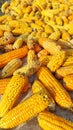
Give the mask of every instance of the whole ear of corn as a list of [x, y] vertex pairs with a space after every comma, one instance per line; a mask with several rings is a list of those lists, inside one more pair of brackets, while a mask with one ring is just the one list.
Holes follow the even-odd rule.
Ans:
[[13, 59], [16, 58], [22, 58], [27, 55], [28, 51], [28, 47], [26, 46], [23, 47], [15, 50], [13, 50], [11, 51], [0, 55], [0, 68], [2, 68], [9, 62]]
[[53, 55], [57, 53], [57, 52], [61, 50], [61, 46], [56, 44], [56, 43], [46, 38], [40, 38], [39, 40], [39, 44], [51, 54], [53, 54]]
[[63, 51], [59, 51], [58, 53], [51, 57], [51, 58], [48, 64], [47, 65], [48, 68], [53, 72], [55, 72], [63, 63], [66, 58], [66, 53]]
[[46, 91], [48, 93], [49, 101], [48, 99], [49, 103], [49, 107], [51, 110], [55, 110], [55, 104], [54, 100], [51, 95], [44, 86], [39, 80], [35, 80], [35, 81], [32, 86], [32, 92], [35, 93], [36, 93], [42, 90]]
[[58, 78], [62, 78], [70, 74], [73, 74], [73, 65], [68, 65], [70, 66], [59, 67], [61, 68], [57, 69], [56, 74], [57, 79]]
[[68, 56], [63, 65], [64, 66], [66, 66], [73, 65], [73, 56]]
[[20, 59], [16, 58], [12, 60], [2, 69], [0, 77], [3, 78], [5, 78], [11, 76], [15, 70], [16, 70], [22, 65], [22, 61]]
[[[0, 79], [0, 94], [4, 94], [5, 90], [11, 79], [12, 78], [3, 78], [5, 79]], [[22, 93], [26, 93], [28, 90], [28, 79], [26, 79], [25, 82], [24, 89], [23, 87]]]
[[0, 121], [0, 128], [6, 128], [4, 129], [12, 128], [24, 122], [25, 122], [35, 116], [42, 111], [48, 107], [49, 103], [49, 98], [47, 93], [43, 91], [41, 91], [33, 95], [27, 99], [23, 102], [21, 103], [17, 106], [8, 112]]
[[54, 129], [61, 130], [73, 130], [73, 122], [71, 122], [65, 119], [50, 112], [46, 111], [42, 112], [41, 112], [38, 117], [38, 119], [39, 125], [40, 125], [42, 129], [47, 130], [56, 130]]
[[0, 102], [0, 117], [2, 117], [11, 109], [18, 98], [26, 82], [27, 78], [27, 77], [22, 76], [24, 75], [17, 74], [15, 75], [14, 75], [7, 86], [4, 94], [1, 101]]
[[69, 75], [68, 75], [63, 78], [64, 84], [66, 85], [64, 85], [67, 90], [72, 91], [73, 91], [73, 74]]
[[66, 108], [70, 110], [73, 110], [73, 104], [71, 98], [68, 93], [57, 79], [54, 77], [50, 71], [50, 70], [45, 67], [41, 67], [37, 73], [37, 76], [39, 79], [44, 85], [52, 95], [57, 104], [63, 108]]

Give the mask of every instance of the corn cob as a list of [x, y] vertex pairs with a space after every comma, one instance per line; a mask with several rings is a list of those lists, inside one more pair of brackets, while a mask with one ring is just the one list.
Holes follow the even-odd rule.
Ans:
[[62, 78], [70, 74], [73, 74], [73, 65], [68, 65], [70, 66], [59, 67], [61, 68], [57, 69], [56, 74], [57, 79], [58, 78]]
[[44, 86], [39, 80], [35, 80], [32, 86], [32, 92], [35, 93], [36, 93], [42, 90], [46, 91], [48, 93], [49, 101], [49, 107], [51, 110], [55, 110], [55, 103], [51, 95]]
[[73, 65], [73, 56], [68, 56], [63, 65], [64, 66], [66, 66]]
[[4, 90], [5, 92], [6, 87], [10, 81], [11, 79], [12, 78], [8, 78], [4, 79], [0, 79], [0, 94], [4, 94]]
[[65, 119], [50, 112], [46, 111], [42, 112], [41, 112], [38, 117], [38, 121], [41, 128], [45, 130], [56, 130], [54, 129], [61, 130], [73, 130], [73, 122], [69, 121]]
[[[0, 94], [4, 94], [5, 90], [11, 79], [12, 78], [6, 78], [4, 79], [0, 79]], [[28, 80], [26, 80], [25, 83], [24, 87], [22, 91], [22, 93], [26, 93], [28, 90]]]
[[8, 8], [9, 4], [9, 2], [7, 1], [2, 5], [1, 9], [2, 13], [5, 13], [6, 8]]
[[63, 78], [64, 84], [65, 84], [65, 88], [70, 91], [73, 91], [73, 73], [72, 75], [68, 75]]
[[22, 62], [20, 59], [16, 58], [12, 60], [2, 69], [0, 77], [3, 78], [9, 77], [9, 76], [13, 75], [13, 72], [19, 68], [20, 66], [21, 68]]
[[62, 34], [62, 39], [66, 41], [69, 41], [71, 38], [70, 34], [66, 31], [64, 30]]
[[32, 118], [45, 109], [49, 106], [49, 98], [47, 93], [43, 91], [41, 91], [33, 95], [27, 99], [23, 102], [18, 105], [7, 113], [0, 121], [0, 128], [6, 128], [4, 129], [8, 128], [6, 129], [11, 128], [12, 128], [22, 123], [27, 121], [28, 120]]
[[56, 44], [56, 43], [52, 41], [47, 39], [48, 38], [40, 38], [39, 40], [39, 44], [51, 54], [53, 54], [53, 55], [57, 53], [57, 52], [61, 50], [61, 46], [57, 45]]
[[57, 104], [63, 108], [65, 108], [71, 110], [73, 109], [73, 104], [71, 98], [68, 93], [60, 83], [61, 82], [57, 82], [59, 81], [54, 77], [50, 71], [50, 70], [45, 67], [41, 67], [37, 73], [37, 76], [39, 79], [49, 91], [52, 95]]
[[13, 37], [12, 33], [8, 32], [5, 32], [3, 37], [0, 38], [0, 45], [4, 45], [11, 44], [15, 41], [14, 35]]
[[49, 37], [50, 39], [55, 40], [56, 40], [56, 41], [60, 39], [61, 33], [61, 32], [57, 30], [58, 31], [53, 32]]
[[32, 64], [32, 62], [37, 60], [37, 56], [35, 55], [35, 51], [33, 50], [29, 50], [27, 58], [27, 62], [28, 64]]
[[0, 68], [4, 67], [8, 62], [15, 58], [24, 58], [22, 57], [26, 56], [27, 52], [28, 54], [28, 50], [27, 46], [25, 46], [16, 50], [13, 50], [11, 51], [0, 55]]
[[47, 65], [51, 59], [53, 57], [51, 55], [47, 55], [45, 56], [40, 56], [39, 61], [40, 61], [42, 65]]
[[65, 50], [67, 55], [69, 56], [73, 56], [73, 49], [67, 49]]
[[46, 56], [48, 54], [48, 53], [49, 52], [44, 49], [42, 49], [37, 55], [39, 56], [37, 57]]
[[0, 103], [0, 117], [3, 117], [13, 106], [15, 102], [19, 96], [26, 82], [27, 78], [27, 77], [22, 76], [24, 75], [17, 74], [15, 75], [14, 75], [7, 86], [4, 94]]
[[18, 73], [29, 76], [33, 74], [39, 69], [41, 65], [39, 61], [37, 60], [38, 61], [34, 61], [30, 64], [28, 64], [16, 70], [13, 74], [14, 75]]
[[53, 72], [55, 72], [63, 63], [66, 58], [66, 53], [64, 51], [60, 51], [53, 56], [51, 58], [48, 64], [47, 65], [48, 68]]

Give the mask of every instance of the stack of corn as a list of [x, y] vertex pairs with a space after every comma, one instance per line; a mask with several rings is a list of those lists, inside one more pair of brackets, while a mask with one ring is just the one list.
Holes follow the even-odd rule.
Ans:
[[[52, 130], [56, 129], [61, 130], [73, 130], [73, 123], [67, 120], [62, 117], [60, 117], [53, 113], [57, 104], [61, 109], [65, 109], [73, 111], [73, 101], [68, 91], [73, 91], [73, 44], [72, 46], [73, 40], [73, 0], [66, 1], [58, 0], [49, 0], [51, 1], [45, 0], [12, 0], [9, 2], [7, 1], [2, 5], [1, 10], [3, 14], [0, 18], [0, 49], [3, 53], [0, 56], [0, 93], [2, 97], [0, 101], [0, 128], [9, 129], [17, 126], [37, 116], [39, 126], [45, 130]], [[22, 93], [28, 93], [29, 85], [31, 85], [32, 95], [22, 102], [15, 105], [19, 97]], [[34, 73], [36, 76], [37, 80], [33, 79], [32, 83], [29, 79]], [[49, 111], [52, 110], [52, 113]]]

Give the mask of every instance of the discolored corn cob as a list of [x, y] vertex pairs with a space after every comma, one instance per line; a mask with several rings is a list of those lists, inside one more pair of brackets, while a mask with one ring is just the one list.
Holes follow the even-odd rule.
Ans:
[[62, 65], [66, 58], [66, 53], [64, 51], [60, 51], [53, 56], [51, 58], [48, 64], [47, 65], [48, 68], [53, 72], [54, 72]]
[[39, 61], [37, 60], [38, 61], [34, 61], [30, 64], [28, 64], [16, 70], [13, 74], [14, 75], [18, 73], [29, 76], [33, 74], [39, 69], [41, 65]]
[[4, 79], [0, 79], [0, 94], [4, 94], [4, 92], [6, 88], [6, 87], [10, 81], [12, 79], [10, 78], [6, 78]]
[[68, 75], [63, 78], [65, 88], [70, 91], [73, 91], [73, 74], [69, 75]]
[[46, 111], [39, 113], [38, 120], [40, 127], [45, 130], [56, 130], [54, 129], [61, 130], [73, 130], [73, 122], [69, 121], [65, 119], [50, 112]]
[[20, 66], [21, 68], [22, 62], [19, 58], [14, 58], [16, 59], [11, 60], [2, 70], [0, 74], [1, 74], [0, 77], [1, 78], [5, 78], [10, 76], [14, 74], [12, 73], [19, 68]]
[[63, 65], [64, 66], [66, 66], [73, 65], [73, 56], [68, 56]]
[[0, 102], [0, 117], [2, 117], [11, 109], [18, 98], [26, 82], [27, 78], [27, 77], [22, 76], [24, 75], [17, 74], [15, 75], [14, 75], [7, 86], [4, 94], [1, 101]]
[[68, 65], [70, 66], [59, 67], [61, 68], [57, 69], [56, 74], [57, 79], [58, 78], [62, 78], [70, 74], [73, 74], [73, 65]]
[[49, 103], [49, 98], [47, 93], [43, 91], [41, 91], [33, 95], [18, 105], [7, 113], [0, 121], [0, 128], [6, 128], [4, 129], [12, 128], [22, 123], [27, 121], [28, 120], [32, 118], [42, 111], [48, 107]]
[[54, 110], [55, 110], [55, 104], [54, 100], [51, 95], [44, 86], [39, 80], [35, 80], [32, 86], [32, 92], [35, 93], [36, 93], [42, 90], [46, 91], [48, 93], [49, 101], [49, 109]]
[[28, 54], [28, 50], [27, 46], [24, 46], [24, 47], [14, 50], [11, 51], [0, 55], [0, 68], [2, 68], [10, 61], [15, 58], [24, 58], [22, 57], [26, 56], [27, 52]]
[[47, 55], [45, 56], [40, 56], [39, 61], [40, 61], [42, 65], [47, 65], [51, 59], [52, 57], [52, 55]]
[[61, 84], [52, 74], [49, 69], [48, 69], [45, 67], [41, 67], [37, 73], [37, 76], [39, 79], [44, 85], [52, 95], [57, 104], [63, 108], [70, 109], [68, 110], [73, 110], [73, 104], [71, 98], [68, 93]]
[[27, 62], [28, 64], [32, 64], [32, 62], [37, 60], [37, 55], [35, 55], [35, 51], [33, 50], [29, 50], [27, 58]]
[[39, 44], [51, 54], [53, 54], [53, 55], [57, 53], [57, 52], [61, 50], [61, 46], [56, 44], [56, 43], [46, 38], [39, 38]]

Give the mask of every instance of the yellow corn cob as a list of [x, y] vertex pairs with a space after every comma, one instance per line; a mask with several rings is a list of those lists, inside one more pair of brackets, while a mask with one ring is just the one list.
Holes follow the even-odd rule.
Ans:
[[15, 75], [14, 75], [7, 86], [4, 94], [1, 101], [0, 102], [0, 117], [3, 117], [13, 106], [20, 94], [26, 82], [27, 78], [27, 77], [22, 76], [24, 75], [17, 74]]
[[15, 70], [17, 70], [20, 66], [21, 68], [22, 62], [19, 58], [16, 58], [12, 60], [2, 69], [0, 77], [3, 78], [5, 78], [11, 76]]
[[58, 31], [53, 32], [49, 37], [50, 39], [55, 40], [59, 40], [61, 35], [61, 32], [57, 30]]
[[71, 38], [70, 34], [68, 32], [64, 30], [62, 33], [62, 39], [66, 41], [69, 41]]
[[27, 38], [29, 33], [25, 33], [25, 34], [19, 36], [16, 40], [13, 45], [13, 49], [17, 49], [21, 47], [23, 44], [23, 42], [27, 42]]
[[66, 66], [73, 65], [73, 56], [68, 56], [63, 65], [64, 66]]
[[73, 74], [69, 75], [68, 75], [63, 78], [64, 84], [65, 84], [65, 88], [70, 91], [73, 91]]
[[38, 121], [41, 128], [45, 130], [56, 130], [54, 129], [61, 130], [73, 130], [73, 122], [69, 121], [65, 119], [50, 112], [46, 111], [42, 112], [41, 112], [38, 117]]
[[52, 95], [57, 104], [63, 108], [66, 108], [71, 110], [72, 108], [73, 110], [73, 104], [71, 98], [67, 92], [57, 79], [53, 76], [49, 69], [48, 69], [45, 67], [41, 67], [37, 73], [37, 75], [40, 81], [42, 82]]
[[35, 80], [32, 86], [32, 92], [35, 93], [36, 93], [42, 90], [46, 91], [48, 93], [49, 101], [49, 107], [51, 110], [55, 110], [55, 103], [51, 95], [44, 86], [39, 80]]
[[39, 61], [40, 61], [42, 65], [47, 65], [51, 59], [53, 57], [51, 55], [47, 55], [45, 56], [40, 56]]
[[8, 8], [9, 4], [9, 2], [7, 1], [2, 5], [1, 9], [2, 13], [5, 13], [6, 8]]
[[28, 64], [32, 64], [32, 62], [37, 60], [37, 56], [35, 55], [35, 51], [33, 50], [29, 50], [28, 54], [27, 61]]
[[70, 66], [59, 67], [61, 68], [57, 69], [56, 74], [57, 78], [62, 78], [70, 74], [73, 74], [73, 65], [68, 65]]
[[53, 27], [49, 25], [45, 25], [45, 32], [48, 34], [50, 34], [54, 32], [53, 28], [51, 28]]
[[13, 45], [13, 49], [17, 49], [21, 47], [23, 43], [23, 42], [22, 38], [18, 38], [14, 43]]
[[48, 68], [53, 72], [55, 72], [63, 63], [66, 57], [66, 53], [64, 51], [60, 51], [53, 56], [51, 58], [48, 64], [47, 65]]
[[39, 44], [51, 54], [53, 54], [53, 55], [57, 53], [57, 52], [61, 50], [61, 46], [56, 44], [56, 43], [52, 41], [47, 39], [48, 38], [39, 38]]
[[27, 121], [28, 120], [32, 118], [45, 109], [49, 106], [49, 98], [47, 93], [43, 91], [41, 91], [33, 95], [27, 99], [23, 102], [21, 103], [17, 106], [8, 112], [0, 121], [0, 128], [6, 128], [4, 129], [12, 128], [22, 123]]

